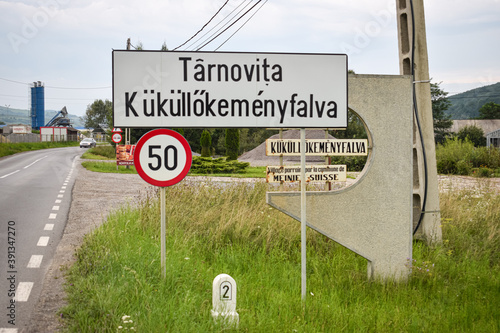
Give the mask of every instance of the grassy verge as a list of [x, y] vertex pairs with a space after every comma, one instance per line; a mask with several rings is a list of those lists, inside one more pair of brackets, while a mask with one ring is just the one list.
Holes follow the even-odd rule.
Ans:
[[[84, 167], [91, 171], [97, 172], [112, 173], [136, 173], [135, 169], [132, 165], [128, 170], [125, 166], [120, 166], [117, 171], [116, 163], [105, 162], [89, 161], [85, 161], [81, 163]], [[266, 178], [265, 167], [248, 167], [244, 173], [232, 174], [225, 173], [219, 174], [195, 174], [191, 173], [188, 175], [195, 176], [211, 176], [224, 177], [247, 178]]]
[[93, 148], [92, 148], [85, 152], [82, 156], [83, 159], [102, 160], [116, 160], [116, 154], [115, 147], [110, 145], [99, 145]]
[[122, 165], [117, 167], [116, 163], [110, 162], [103, 162], [87, 161], [82, 162], [82, 166], [89, 170], [94, 172], [111, 173], [135, 174], [137, 174], [136, 168], [132, 165], [128, 168]]
[[240, 316], [239, 331], [258, 332], [499, 332], [500, 305], [500, 196], [487, 192], [454, 192], [441, 195], [444, 243], [432, 249], [415, 241], [411, 277], [407, 284], [377, 283], [366, 280], [366, 260], [312, 230], [308, 230], [308, 304], [303, 308], [300, 299], [300, 224], [265, 205], [266, 184], [201, 187], [180, 183], [167, 189], [167, 277], [162, 280], [160, 269], [160, 213], [157, 191], [140, 201], [137, 208], [125, 207], [111, 215], [107, 222], [86, 238], [83, 245], [76, 253], [78, 260], [69, 272], [67, 287], [69, 305], [61, 311], [68, 332], [116, 332], [120, 326], [134, 329], [139, 332], [219, 332], [226, 329], [215, 324], [210, 315], [212, 282], [217, 274], [226, 273], [234, 277], [238, 285], [237, 310]]
[[68, 147], [79, 146], [79, 142], [36, 142], [32, 143], [0, 143], [0, 157], [12, 155], [21, 152], [36, 150], [46, 149], [51, 148], [55, 148]]

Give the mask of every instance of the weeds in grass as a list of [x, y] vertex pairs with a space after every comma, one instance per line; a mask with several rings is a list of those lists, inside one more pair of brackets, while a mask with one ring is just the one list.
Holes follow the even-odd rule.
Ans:
[[211, 282], [219, 273], [228, 273], [238, 282], [238, 299], [237, 310], [240, 316], [239, 331], [252, 332], [329, 332], [333, 331], [358, 332], [441, 332], [446, 331], [499, 332], [500, 276], [499, 249], [500, 197], [488, 191], [452, 191], [441, 195], [444, 243], [433, 248], [415, 240], [413, 257], [407, 264], [414, 269], [407, 283], [377, 283], [366, 279], [366, 260], [312, 230], [308, 230], [308, 298], [305, 308], [300, 300], [300, 224], [265, 205], [266, 184], [221, 186], [214, 184], [200, 186], [182, 182], [166, 190], [167, 228], [167, 276], [162, 280], [160, 270], [159, 191], [150, 191], [138, 204], [138, 208], [124, 207], [110, 216], [107, 222], [86, 238], [84, 244], [77, 252], [77, 262], [69, 271], [67, 288], [69, 305], [62, 310], [67, 332], [116, 332], [118, 326], [124, 327], [124, 314], [133, 318], [135, 328], [141, 332], [219, 332], [226, 329], [215, 324], [211, 318]]

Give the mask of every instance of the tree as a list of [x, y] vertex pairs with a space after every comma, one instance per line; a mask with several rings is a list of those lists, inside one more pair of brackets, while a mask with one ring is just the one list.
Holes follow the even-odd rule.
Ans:
[[226, 131], [225, 139], [226, 145], [226, 155], [228, 156], [227, 160], [237, 160], [239, 151], [239, 129], [235, 128], [227, 128]]
[[96, 128], [104, 126], [107, 126], [108, 128], [112, 128], [112, 113], [113, 109], [112, 106], [112, 102], [106, 99], [105, 101], [99, 99], [94, 101], [93, 103], [87, 106], [86, 112], [83, 118], [84, 122], [84, 126], [87, 128]]
[[451, 105], [451, 103], [447, 97], [448, 93], [440, 89], [439, 86], [442, 83], [431, 83], [431, 97], [434, 125], [435, 143], [443, 143], [449, 135], [449, 130], [452, 126], [453, 122], [450, 115], [446, 115], [444, 111], [446, 111]]
[[486, 140], [484, 136], [484, 131], [480, 128], [476, 126], [472, 125], [468, 126], [466, 126], [459, 130], [459, 131], [457, 135], [458, 139], [463, 141], [468, 140], [476, 147], [485, 146], [486, 144]]
[[366, 130], [363, 123], [356, 113], [352, 112], [353, 111], [348, 110], [348, 124], [346, 130], [334, 130], [331, 132], [334, 137], [338, 139], [367, 139], [367, 135]]
[[491, 102], [484, 104], [479, 110], [479, 115], [478, 119], [500, 119], [500, 105], [496, 103], [492, 102]]
[[200, 141], [201, 147], [201, 156], [204, 157], [210, 157], [211, 155], [211, 151], [212, 139], [209, 131], [208, 130], [204, 130], [201, 135]]
[[184, 136], [184, 129], [182, 128], [173, 128], [171, 129], [179, 133], [180, 135]]

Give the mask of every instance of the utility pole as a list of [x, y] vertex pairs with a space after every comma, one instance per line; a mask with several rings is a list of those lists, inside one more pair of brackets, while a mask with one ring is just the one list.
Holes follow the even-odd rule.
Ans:
[[425, 239], [429, 244], [442, 241], [438, 184], [436, 161], [432, 108], [430, 84], [423, 0], [396, 0], [400, 67], [400, 75], [413, 75], [414, 95], [414, 107], [418, 110], [414, 114], [413, 171], [413, 227], [417, 229], [414, 237]]

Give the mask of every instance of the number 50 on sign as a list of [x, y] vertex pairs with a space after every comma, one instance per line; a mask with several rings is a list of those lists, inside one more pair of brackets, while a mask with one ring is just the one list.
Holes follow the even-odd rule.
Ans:
[[158, 129], [149, 132], [142, 136], [138, 143], [135, 151], [134, 162], [138, 174], [147, 182], [155, 186], [164, 187], [174, 185], [183, 179], [189, 171], [192, 161], [192, 153], [189, 144], [182, 135], [174, 131], [167, 129]]

